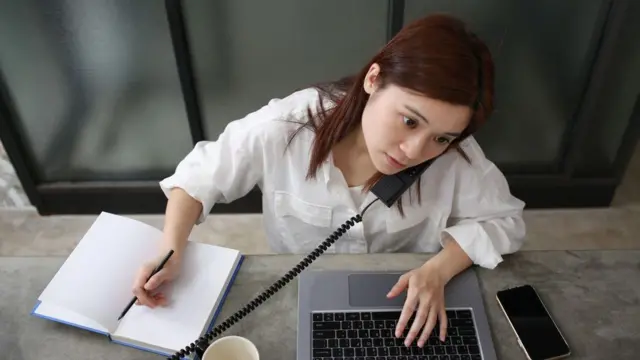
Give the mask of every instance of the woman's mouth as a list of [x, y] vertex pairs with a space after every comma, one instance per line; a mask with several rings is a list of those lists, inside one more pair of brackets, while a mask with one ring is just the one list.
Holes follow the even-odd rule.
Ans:
[[406, 165], [400, 162], [391, 156], [387, 154], [385, 154], [387, 161], [391, 166], [395, 168], [402, 169], [406, 167]]

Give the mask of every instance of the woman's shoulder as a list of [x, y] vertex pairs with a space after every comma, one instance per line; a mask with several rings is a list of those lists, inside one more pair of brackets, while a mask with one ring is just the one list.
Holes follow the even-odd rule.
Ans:
[[[271, 99], [264, 105], [260, 108], [248, 114], [244, 118], [237, 120], [246, 125], [252, 127], [257, 127], [264, 131], [266, 128], [285, 129], [296, 128], [309, 120], [309, 110], [312, 114], [316, 114], [320, 103], [320, 92], [316, 89], [311, 87], [295, 91], [284, 97]], [[323, 104], [326, 108], [332, 104], [323, 98]]]
[[298, 129], [309, 120], [309, 110], [314, 114], [320, 101], [319, 95], [319, 91], [314, 88], [307, 88], [295, 91], [284, 97], [272, 98], [261, 107], [249, 113], [241, 118], [230, 121], [226, 126], [222, 135], [229, 134], [234, 134], [247, 137], [258, 138], [268, 142], [287, 139], [290, 134]]

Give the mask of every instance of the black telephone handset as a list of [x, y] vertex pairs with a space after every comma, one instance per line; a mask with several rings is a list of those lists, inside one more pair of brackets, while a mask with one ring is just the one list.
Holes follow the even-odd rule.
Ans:
[[210, 341], [219, 335], [248, 314], [292, 280], [306, 268], [352, 226], [357, 223], [362, 221], [362, 217], [368, 208], [376, 201], [380, 200], [388, 207], [392, 206], [400, 197], [422, 174], [431, 164], [435, 160], [432, 159], [393, 175], [385, 176], [378, 180], [370, 190], [377, 198], [366, 206], [360, 214], [354, 216], [348, 220], [326, 239], [322, 243], [281, 278], [230, 317], [183, 349], [177, 352], [167, 359], [178, 360], [194, 351], [201, 357], [208, 346]]

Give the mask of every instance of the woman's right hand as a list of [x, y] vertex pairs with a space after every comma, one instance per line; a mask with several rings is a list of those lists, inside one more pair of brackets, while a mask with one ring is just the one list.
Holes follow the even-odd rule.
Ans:
[[142, 265], [139, 270], [134, 281], [133, 288], [133, 292], [137, 299], [136, 305], [144, 305], [154, 309], [157, 306], [165, 306], [167, 302], [166, 294], [157, 290], [160, 286], [169, 282], [176, 278], [178, 275], [181, 263], [181, 257], [175, 252], [161, 270], [147, 281], [148, 277], [162, 260], [166, 254], [161, 254], [153, 260]]

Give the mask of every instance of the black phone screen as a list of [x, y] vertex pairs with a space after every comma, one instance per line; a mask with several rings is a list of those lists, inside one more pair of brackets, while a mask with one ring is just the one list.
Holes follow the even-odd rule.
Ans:
[[527, 285], [517, 287], [497, 292], [498, 299], [520, 340], [526, 352], [532, 360], [538, 360], [549, 359], [569, 354], [569, 348], [538, 295], [532, 286]]

